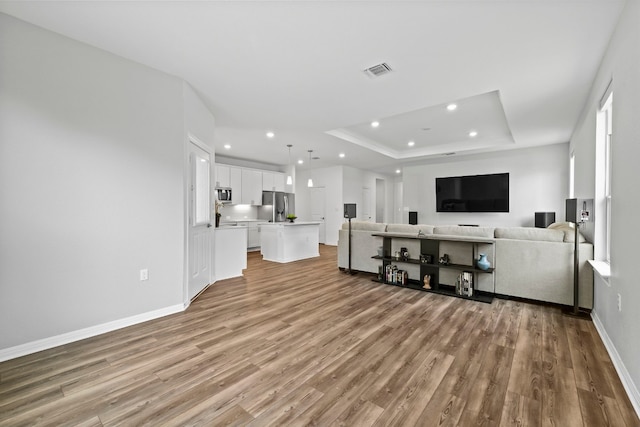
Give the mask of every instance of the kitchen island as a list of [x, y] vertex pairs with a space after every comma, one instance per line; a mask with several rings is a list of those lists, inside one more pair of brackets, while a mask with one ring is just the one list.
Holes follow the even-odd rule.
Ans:
[[264, 260], [282, 263], [285, 263], [319, 256], [319, 222], [309, 222], [301, 221], [299, 222], [280, 222], [260, 224], [261, 253]]

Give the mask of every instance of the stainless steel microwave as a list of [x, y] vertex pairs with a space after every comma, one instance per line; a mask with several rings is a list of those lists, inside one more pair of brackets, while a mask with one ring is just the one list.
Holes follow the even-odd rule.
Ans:
[[232, 189], [227, 187], [218, 187], [220, 188], [216, 188], [217, 198], [220, 202], [225, 203], [232, 203]]

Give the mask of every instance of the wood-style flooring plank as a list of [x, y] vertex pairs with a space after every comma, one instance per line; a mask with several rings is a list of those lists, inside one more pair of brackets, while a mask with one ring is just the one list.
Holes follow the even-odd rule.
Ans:
[[465, 426], [469, 425], [566, 426], [640, 426], [605, 348], [591, 322], [563, 316], [557, 307], [498, 299], [488, 304], [375, 283], [369, 274], [348, 275], [338, 270], [336, 248], [321, 245], [321, 257], [287, 264], [264, 262], [258, 252], [250, 253], [244, 276], [215, 283], [200, 295], [186, 311], [38, 353], [0, 363], [0, 426], [240, 425], [245, 426], [319, 425], [324, 426]]

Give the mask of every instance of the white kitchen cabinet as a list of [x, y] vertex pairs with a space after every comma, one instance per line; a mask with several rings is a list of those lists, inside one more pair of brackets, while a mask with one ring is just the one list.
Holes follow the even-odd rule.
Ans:
[[259, 225], [264, 223], [263, 222], [251, 221], [237, 221], [238, 227], [245, 228], [247, 229], [247, 249], [256, 249], [260, 247], [260, 230]]
[[216, 164], [216, 187], [230, 187], [230, 167], [225, 165]]
[[262, 190], [265, 191], [275, 191], [275, 185], [274, 183], [275, 173], [271, 172], [263, 171], [262, 174], [263, 175], [262, 180]]
[[263, 181], [262, 191], [276, 191], [285, 192], [285, 183], [286, 179], [285, 174], [278, 172], [274, 172], [262, 171], [263, 177], [262, 179]]
[[[240, 203], [258, 206], [262, 205], [262, 172], [257, 170], [247, 169], [241, 169], [242, 174], [241, 176], [242, 186]], [[234, 192], [233, 196], [234, 200], [237, 200]]]
[[286, 178], [284, 173], [275, 173], [274, 176], [274, 181], [275, 191], [279, 191], [284, 192], [285, 190], [285, 186]]
[[248, 230], [248, 237], [247, 248], [256, 248], [260, 247], [260, 232], [258, 223], [249, 223]]
[[232, 190], [232, 204], [241, 204], [243, 195], [242, 194], [242, 168], [229, 166], [229, 186]]
[[227, 187], [232, 189], [232, 204], [245, 204], [257, 206], [262, 206], [262, 191], [277, 191], [281, 192], [285, 191], [286, 174], [279, 172], [257, 170], [235, 166], [222, 164], [216, 164], [216, 177], [215, 179], [216, 187]]

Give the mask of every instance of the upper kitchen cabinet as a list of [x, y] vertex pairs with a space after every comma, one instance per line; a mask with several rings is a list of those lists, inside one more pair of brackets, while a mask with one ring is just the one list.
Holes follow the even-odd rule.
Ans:
[[263, 171], [262, 186], [262, 191], [276, 191], [285, 192], [285, 176], [283, 173]]
[[242, 168], [230, 166], [229, 169], [229, 186], [232, 190], [232, 204], [239, 204], [243, 203], [243, 179], [242, 181], [243, 170]]
[[285, 183], [286, 181], [285, 174], [281, 173], [275, 173], [274, 178], [274, 185], [276, 189], [275, 191], [279, 191], [284, 192], [285, 190]]
[[233, 197], [234, 201], [239, 199], [241, 204], [258, 205], [262, 205], [262, 191], [263, 185], [262, 181], [263, 177], [263, 173], [260, 171], [248, 169], [241, 169], [241, 197], [238, 199], [235, 194], [235, 188]]
[[225, 165], [216, 164], [216, 187], [230, 187], [230, 167]]

